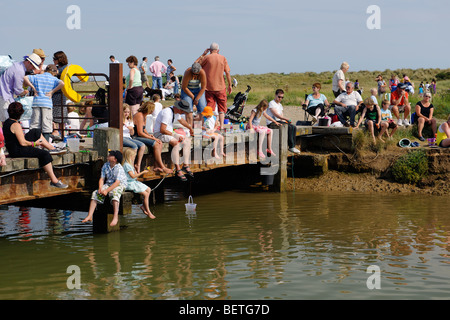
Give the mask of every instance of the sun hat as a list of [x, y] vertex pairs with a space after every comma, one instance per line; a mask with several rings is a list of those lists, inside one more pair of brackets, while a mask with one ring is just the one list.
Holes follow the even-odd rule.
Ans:
[[397, 87], [398, 88], [402, 89], [406, 89], [407, 87], [408, 86], [404, 83], [399, 83]]
[[39, 69], [39, 65], [40, 65], [42, 61], [40, 57], [35, 53], [33, 53], [29, 56], [26, 56], [25, 59], [31, 63], [35, 69]]
[[180, 100], [174, 103], [174, 107], [178, 109], [187, 113], [192, 113], [191, 107], [190, 106], [188, 102], [184, 100]]
[[40, 58], [45, 58], [46, 56], [43, 50], [39, 48], [40, 49], [35, 49], [34, 48], [33, 53], [37, 54]]
[[207, 106], [206, 106], [201, 114], [206, 117], [210, 117], [214, 115], [212, 108], [213, 107]]

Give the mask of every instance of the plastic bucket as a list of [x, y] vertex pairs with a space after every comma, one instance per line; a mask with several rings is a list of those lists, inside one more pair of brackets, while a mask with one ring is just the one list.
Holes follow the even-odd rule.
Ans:
[[193, 199], [192, 196], [189, 196], [188, 203], [185, 204], [186, 210], [188, 212], [192, 212], [196, 210], [196, 205], [197, 204], [193, 203]]
[[434, 138], [429, 138], [427, 139], [428, 143], [428, 146], [434, 146], [436, 142], [436, 139]]
[[79, 152], [79, 150], [80, 140], [75, 138], [76, 139], [67, 139], [67, 145], [68, 147], [70, 152]]
[[411, 141], [409, 139], [405, 138], [404, 138], [400, 140], [398, 144], [399, 144], [400, 147], [404, 148], [411, 147]]

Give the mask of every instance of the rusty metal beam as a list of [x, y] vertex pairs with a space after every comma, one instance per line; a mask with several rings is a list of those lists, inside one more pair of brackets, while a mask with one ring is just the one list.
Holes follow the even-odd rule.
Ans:
[[110, 73], [109, 92], [108, 96], [109, 102], [109, 127], [111, 127], [119, 129], [120, 145], [120, 151], [123, 152], [123, 70], [122, 63], [110, 63]]

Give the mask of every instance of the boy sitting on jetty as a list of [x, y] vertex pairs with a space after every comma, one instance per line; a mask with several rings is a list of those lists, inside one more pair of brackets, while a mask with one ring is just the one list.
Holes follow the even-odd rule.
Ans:
[[113, 209], [114, 217], [109, 226], [115, 226], [118, 222], [118, 217], [120, 198], [127, 186], [127, 178], [124, 170], [121, 164], [123, 159], [122, 155], [120, 151], [109, 151], [109, 154], [107, 158], [108, 162], [103, 165], [101, 172], [101, 176], [99, 180], [99, 188], [92, 193], [92, 195], [88, 215], [82, 222], [92, 221], [93, 215], [98, 203], [103, 204], [106, 196], [109, 195]]

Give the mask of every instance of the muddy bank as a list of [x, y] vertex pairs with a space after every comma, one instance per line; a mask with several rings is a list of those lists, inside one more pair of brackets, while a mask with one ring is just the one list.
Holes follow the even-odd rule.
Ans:
[[430, 176], [417, 186], [398, 183], [386, 178], [383, 178], [375, 174], [367, 173], [346, 173], [331, 170], [320, 176], [305, 178], [288, 178], [287, 185], [287, 190], [305, 191], [322, 192], [344, 192], [385, 193], [403, 193], [426, 194], [443, 196], [448, 194], [448, 186], [450, 182], [450, 174], [436, 175]]
[[[339, 191], [347, 192], [408, 193], [438, 195], [448, 195], [448, 187], [450, 184], [450, 153], [445, 150], [440, 150], [428, 152], [429, 166], [429, 175], [416, 185], [403, 184], [395, 182], [391, 173], [391, 169], [392, 165], [398, 157], [405, 153], [404, 149], [377, 155], [375, 154], [368, 154], [363, 157], [353, 157], [349, 155], [337, 154], [327, 154], [328, 166], [322, 172], [310, 175], [306, 174], [312, 170], [306, 167], [307, 162], [298, 157], [294, 165], [293, 175], [289, 168], [288, 173], [287, 190], [296, 190], [320, 192], [335, 192]], [[303, 154], [303, 159], [313, 156], [312, 152], [311, 154]]]

